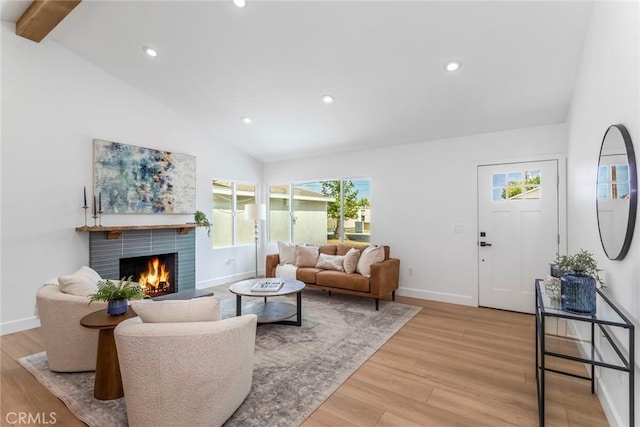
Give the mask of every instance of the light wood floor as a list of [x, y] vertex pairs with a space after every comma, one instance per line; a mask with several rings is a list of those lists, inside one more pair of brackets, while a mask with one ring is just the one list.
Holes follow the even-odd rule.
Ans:
[[[534, 360], [534, 316], [495, 310], [462, 306], [398, 297], [397, 301], [424, 306], [423, 310], [382, 347], [306, 420], [303, 426], [379, 426], [538, 426]], [[7, 412], [56, 413], [57, 426], [83, 426], [62, 403], [44, 388], [15, 361], [19, 358], [43, 350], [39, 328], [0, 337], [1, 359], [1, 425], [6, 425]], [[584, 427], [608, 425], [598, 400], [590, 391], [589, 382], [550, 373], [547, 377], [547, 427], [576, 426]], [[585, 368], [574, 364], [576, 370]]]

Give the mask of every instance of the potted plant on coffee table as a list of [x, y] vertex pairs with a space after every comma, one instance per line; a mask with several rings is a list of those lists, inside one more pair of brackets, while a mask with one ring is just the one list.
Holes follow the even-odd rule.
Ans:
[[132, 277], [128, 278], [123, 278], [119, 281], [112, 281], [108, 279], [99, 281], [96, 293], [90, 295], [90, 303], [94, 301], [104, 301], [108, 302], [107, 311], [108, 315], [113, 316], [124, 314], [128, 311], [128, 300], [135, 299], [141, 299], [146, 295], [138, 283], [132, 282]]
[[582, 248], [579, 252], [573, 255], [557, 255], [555, 262], [561, 274], [560, 280], [561, 288], [560, 292], [561, 296], [561, 306], [563, 310], [574, 312], [581, 314], [594, 314], [596, 310], [596, 284], [605, 285], [598, 273], [603, 270], [597, 268], [597, 263], [592, 254]]

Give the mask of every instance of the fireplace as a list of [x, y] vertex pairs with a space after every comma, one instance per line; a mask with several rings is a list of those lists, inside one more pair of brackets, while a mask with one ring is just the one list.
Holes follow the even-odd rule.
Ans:
[[132, 276], [132, 280], [139, 283], [148, 296], [154, 297], [171, 293], [177, 292], [178, 285], [177, 280], [178, 276], [177, 271], [177, 253], [160, 254], [123, 258], [119, 259], [120, 270], [120, 277], [127, 277]]

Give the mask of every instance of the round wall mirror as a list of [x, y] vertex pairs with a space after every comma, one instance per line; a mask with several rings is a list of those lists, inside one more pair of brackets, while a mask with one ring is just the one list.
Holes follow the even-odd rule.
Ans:
[[604, 251], [611, 260], [623, 260], [630, 246], [635, 225], [637, 205], [637, 181], [635, 155], [631, 139], [627, 129], [621, 124], [609, 126], [604, 135], [599, 156], [596, 197], [597, 214], [600, 237]]

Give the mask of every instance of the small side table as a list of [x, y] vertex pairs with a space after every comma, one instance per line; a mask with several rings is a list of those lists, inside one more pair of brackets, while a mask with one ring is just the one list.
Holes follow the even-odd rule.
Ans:
[[106, 308], [89, 314], [81, 318], [80, 322], [82, 326], [92, 329], [99, 329], [99, 334], [94, 391], [94, 397], [99, 400], [110, 400], [119, 398], [124, 395], [114, 335], [114, 329], [118, 324], [127, 319], [138, 316], [130, 307], [126, 314], [115, 316], [108, 316]]

